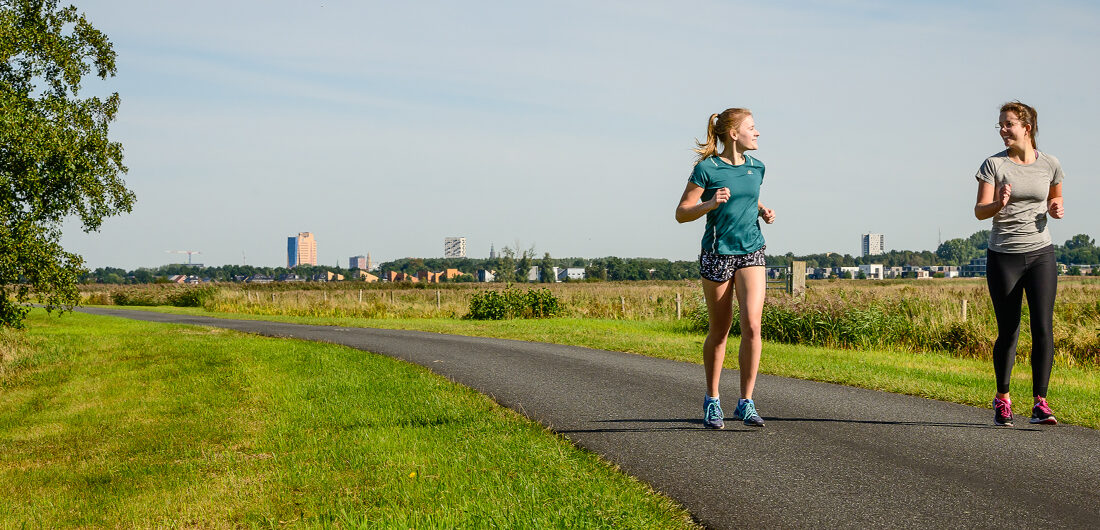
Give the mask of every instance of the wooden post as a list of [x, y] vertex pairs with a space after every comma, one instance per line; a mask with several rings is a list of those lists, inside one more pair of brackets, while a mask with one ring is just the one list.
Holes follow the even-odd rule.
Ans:
[[624, 318], [625, 318], [625, 297], [621, 295], [620, 294], [621, 309], [621, 313]]
[[327, 290], [324, 290], [323, 288], [323, 299], [326, 303], [327, 301]]
[[804, 296], [806, 289], [806, 261], [792, 261], [787, 280], [788, 288], [788, 293], [794, 296]]
[[681, 294], [678, 292], [676, 295], [676, 317], [679, 321], [682, 317]]
[[271, 298], [273, 305], [275, 302], [275, 293], [273, 290], [271, 294]]
[[438, 290], [436, 291], [437, 297], [437, 310], [441, 308], [441, 292], [442, 291]]
[[964, 299], [961, 304], [961, 309], [962, 321], [966, 322], [967, 318], [968, 301]]
[[395, 299], [394, 298], [394, 291], [391, 290], [390, 293], [390, 300], [391, 304], [393, 304]]
[[361, 288], [359, 291], [359, 303], [362, 303], [362, 299], [363, 291]]

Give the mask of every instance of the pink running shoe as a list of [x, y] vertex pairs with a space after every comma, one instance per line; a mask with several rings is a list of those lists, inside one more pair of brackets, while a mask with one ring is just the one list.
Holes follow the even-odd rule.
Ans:
[[1039, 396], [1035, 396], [1035, 404], [1032, 410], [1032, 414], [1029, 423], [1034, 424], [1055, 425], [1058, 423], [1051, 409], [1044, 398]]
[[993, 407], [995, 411], [995, 425], [1002, 426], [1013, 426], [1013, 417], [1010, 400], [1003, 400], [995, 397], [993, 401]]

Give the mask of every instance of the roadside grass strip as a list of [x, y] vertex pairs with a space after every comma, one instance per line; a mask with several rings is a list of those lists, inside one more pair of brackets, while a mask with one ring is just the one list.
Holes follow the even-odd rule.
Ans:
[[[828, 348], [765, 342], [760, 367], [762, 373], [885, 391], [989, 408], [995, 391], [992, 361], [950, 355], [938, 352], [917, 353], [883, 350]], [[626, 352], [701, 364], [702, 344], [706, 334], [688, 330], [686, 322], [562, 318], [491, 321], [469, 321], [449, 319], [367, 319], [320, 317], [263, 316], [207, 312], [198, 308], [161, 308], [148, 309], [162, 312], [306, 324], [414, 330], [551, 343]], [[1056, 358], [1049, 388], [1048, 398], [1060, 422], [1100, 429], [1100, 367], [1086, 365], [1066, 366]], [[1021, 357], [1014, 366], [1012, 389], [1014, 413], [1025, 416], [1031, 415], [1031, 365]], [[738, 336], [730, 339], [725, 368], [736, 369]]]
[[413, 365], [342, 346], [254, 336], [227, 330], [151, 323], [73, 313], [57, 318], [37, 309], [30, 314], [27, 332], [0, 331], [0, 527], [403, 527], [571, 527], [692, 528], [690, 516], [674, 503], [590, 453], [481, 395]]

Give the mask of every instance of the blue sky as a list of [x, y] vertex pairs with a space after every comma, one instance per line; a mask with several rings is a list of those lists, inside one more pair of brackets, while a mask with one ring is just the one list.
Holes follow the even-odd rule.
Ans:
[[672, 216], [693, 161], [693, 140], [704, 135], [707, 115], [735, 105], [751, 108], [761, 134], [757, 156], [768, 165], [761, 200], [779, 214], [776, 224], [764, 228], [770, 254], [832, 252], [858, 254], [860, 233], [884, 232], [888, 249], [934, 249], [939, 238], [965, 237], [990, 225], [972, 217], [976, 170], [985, 157], [1002, 149], [994, 124], [1000, 103], [1017, 98], [1039, 109], [1039, 147], [1060, 158], [1065, 171], [1066, 219], [1050, 223], [1059, 244], [1078, 232], [1100, 237], [1099, 164], [1091, 149], [1100, 119], [1099, 8], [1085, 2], [767, 2], [558, 2], [535, 6], [512, 2], [132, 2], [99, 0], [76, 4], [112, 40], [118, 55], [118, 77], [85, 82], [86, 95], [119, 91], [123, 105], [111, 135], [125, 147], [126, 182], [138, 195], [133, 213], [106, 221], [99, 233], [83, 234], [75, 222], [65, 223], [64, 246], [85, 256], [90, 266], [149, 267], [187, 259], [165, 250], [201, 250], [193, 259], [208, 264], [285, 265], [286, 237], [305, 230], [316, 234], [320, 264], [347, 266], [347, 257], [370, 252], [375, 261], [442, 255], [444, 236], [466, 236], [470, 256], [487, 257], [490, 245], [530, 247], [557, 257], [625, 256], [695, 259], [703, 221], [678, 225]]

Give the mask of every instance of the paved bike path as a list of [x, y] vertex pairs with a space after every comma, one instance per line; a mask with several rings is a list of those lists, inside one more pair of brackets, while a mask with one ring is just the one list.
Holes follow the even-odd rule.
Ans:
[[1100, 431], [1074, 426], [1032, 426], [1019, 416], [1015, 428], [993, 427], [991, 410], [857, 388], [764, 375], [758, 378], [755, 397], [767, 425], [764, 429], [747, 428], [731, 418], [738, 376], [735, 370], [725, 373], [727, 428], [719, 432], [701, 428], [703, 378], [701, 365], [578, 347], [410, 331], [306, 325], [82, 307], [81, 312], [159, 322], [218, 327], [265, 335], [337, 343], [415, 363], [485, 394], [595, 452], [684, 505], [705, 526], [715, 528], [762, 527], [1100, 527]]

